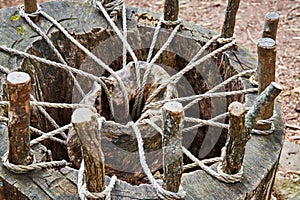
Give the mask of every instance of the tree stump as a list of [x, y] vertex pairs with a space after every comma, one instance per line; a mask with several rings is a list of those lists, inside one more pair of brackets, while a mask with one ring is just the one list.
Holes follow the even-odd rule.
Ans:
[[[182, 178], [182, 185], [187, 194], [186, 199], [263, 199], [269, 197], [280, 155], [284, 133], [282, 117], [279, 113], [274, 120], [276, 127], [274, 134], [265, 137], [253, 136], [247, 144], [243, 163], [244, 171], [244, 177], [240, 183], [226, 184], [220, 182], [199, 169], [183, 173]], [[120, 177], [112, 192], [112, 199], [157, 199], [156, 191], [148, 183], [139, 164], [136, 139], [132, 129], [114, 118], [109, 111], [107, 95], [102, 91], [91, 102], [107, 120], [102, 124], [103, 138], [101, 144], [107, 165], [105, 169], [107, 174], [117, 173]], [[90, 50], [106, 63], [115, 71], [129, 72], [122, 68], [122, 44], [101, 14], [88, 3], [60, 1], [41, 4], [44, 11], [53, 17], [58, 21], [83, 45]], [[77, 169], [66, 167], [59, 170], [53, 169], [39, 171], [20, 176], [15, 175], [3, 168], [1, 162], [0, 169], [0, 179], [4, 184], [0, 188], [0, 197], [20, 199], [77, 199], [76, 179]], [[0, 64], [14, 70], [18, 69], [30, 74], [32, 81], [32, 93], [38, 101], [70, 103], [77, 103], [81, 101], [79, 93], [73, 89], [74, 84], [72, 79], [66, 71], [31, 59], [27, 59], [0, 51]], [[224, 59], [213, 58], [208, 60], [187, 73], [175, 86], [179, 97], [197, 94], [202, 94], [229, 77], [244, 70], [236, 62], [231, 50], [224, 53]], [[14, 7], [0, 9], [0, 38], [3, 44], [50, 60], [59, 61], [57, 57], [22, 18], [15, 20], [14, 16], [18, 13], [18, 9]], [[214, 33], [201, 27], [182, 22], [182, 27], [170, 46], [158, 59], [155, 64], [171, 75], [180, 70], [187, 64], [204, 44], [211, 38]], [[47, 20], [41, 17], [37, 23], [47, 34], [70, 66], [93, 74], [99, 77], [104, 75], [103, 81], [114, 88], [114, 80], [107, 71], [100, 68], [80, 50], [73, 44]], [[128, 40], [139, 61], [146, 60], [155, 27], [160, 18], [159, 14], [135, 8], [127, 8]], [[227, 132], [221, 128], [205, 126], [183, 135], [183, 145], [200, 159], [219, 156], [222, 148], [225, 144]], [[204, 119], [208, 119], [225, 112], [229, 104], [233, 101], [244, 101], [249, 107], [253, 102], [256, 96], [250, 93], [247, 98], [243, 95], [226, 98], [217, 98], [205, 99], [186, 111], [186, 116]], [[152, 173], [159, 174], [162, 168], [161, 137], [157, 130], [144, 123], [139, 126], [143, 137], [147, 162], [150, 166]], [[47, 112], [62, 126], [70, 123], [72, 109], [62, 109], [46, 108]], [[31, 117], [31, 125], [47, 132], [55, 128], [36, 110], [32, 108]], [[241, 46], [234, 52], [241, 62], [248, 66], [255, 67], [255, 61], [248, 51]], [[55, 159], [68, 159], [67, 148], [51, 143], [46, 146], [52, 151]], [[251, 87], [245, 78], [237, 81], [233, 81], [220, 90], [226, 91]], [[171, 33], [166, 29], [162, 29], [157, 39], [154, 54], [164, 43]], [[0, 157], [7, 151], [7, 132], [1, 126], [0, 143]], [[94, 82], [75, 74], [87, 95], [91, 90]], [[151, 113], [144, 112], [137, 120], [146, 119]], [[280, 108], [275, 102], [275, 112], [280, 113]], [[116, 23], [121, 30], [121, 18]], [[127, 62], [133, 61], [132, 57], [128, 56]], [[185, 128], [194, 124], [184, 123]], [[190, 161], [185, 158], [184, 161], [186, 165]], [[110, 179], [107, 175], [106, 186]], [[134, 93], [135, 88], [129, 91]], [[204, 53], [210, 53], [209, 49]]]

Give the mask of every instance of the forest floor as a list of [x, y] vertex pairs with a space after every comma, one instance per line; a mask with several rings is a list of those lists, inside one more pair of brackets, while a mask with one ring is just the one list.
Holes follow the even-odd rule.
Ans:
[[[284, 90], [278, 99], [282, 105], [282, 109], [286, 125], [286, 134], [285, 143], [277, 175], [276, 183], [274, 189], [273, 199], [300, 199], [300, 0], [268, 0], [264, 1], [258, 0], [249, 0], [247, 1], [241, 1], [239, 10], [237, 16], [235, 31], [238, 42], [249, 49], [251, 53], [256, 54], [256, 46], [255, 42], [261, 37], [264, 23], [264, 17], [267, 12], [277, 11], [280, 15], [280, 19], [277, 37], [277, 60], [276, 81], [280, 83], [284, 86]], [[207, 28], [219, 33], [224, 19], [227, 0], [180, 0], [180, 18]], [[163, 8], [163, 0], [154, 0], [150, 1], [144, 0], [124, 0], [128, 5], [145, 8], [158, 12], [162, 12]], [[21, 4], [22, 0], [0, 0], [0, 8]], [[50, 0], [37, 0], [40, 3]]]

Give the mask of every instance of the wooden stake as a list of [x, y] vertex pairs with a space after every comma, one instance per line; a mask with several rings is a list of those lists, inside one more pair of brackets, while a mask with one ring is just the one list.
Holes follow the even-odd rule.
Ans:
[[165, 0], [164, 9], [164, 20], [167, 21], [176, 21], [178, 20], [179, 10], [179, 0]]
[[226, 144], [226, 154], [223, 163], [223, 169], [225, 173], [230, 174], [235, 174], [239, 172], [242, 166], [244, 156], [245, 152], [246, 142], [250, 139], [250, 135], [245, 131], [245, 109], [244, 105], [239, 102], [234, 102], [229, 105], [228, 109], [229, 113], [229, 136], [228, 141]]
[[276, 12], [270, 12], [265, 15], [265, 21], [263, 33], [262, 37], [265, 38], [270, 38], [276, 41], [277, 30], [279, 21], [279, 14]]
[[32, 13], [36, 12], [37, 8], [37, 0], [24, 0], [24, 4], [25, 12], [28, 13]]
[[182, 144], [182, 136], [183, 122], [184, 114], [182, 104], [175, 102], [169, 102], [164, 105], [162, 109], [163, 121], [163, 128], [164, 132], [163, 141], [163, 159], [164, 179], [163, 177], [164, 183], [164, 188], [169, 191], [178, 192], [181, 182], [181, 178], [183, 171], [183, 156], [181, 148]]
[[256, 120], [260, 113], [264, 113], [266, 108], [270, 105], [273, 105], [274, 103], [275, 98], [278, 96], [283, 89], [281, 85], [275, 82], [272, 82], [257, 98], [255, 103], [254, 104], [250, 109], [246, 115], [246, 129], [248, 129], [248, 131], [253, 128], [253, 124], [254, 125]]
[[[274, 40], [270, 38], [261, 38], [258, 42], [257, 46], [258, 56], [258, 65], [257, 70], [258, 80], [259, 85], [258, 87], [259, 93], [260, 95], [271, 82], [275, 81], [275, 75], [276, 53], [276, 44]], [[263, 111], [259, 116], [260, 119], [267, 119], [273, 116], [274, 102], [270, 102], [264, 109], [264, 113]], [[265, 130], [270, 129], [271, 125], [272, 124], [265, 124], [263, 125], [257, 125], [256, 129]]]
[[233, 36], [234, 32], [235, 23], [236, 19], [236, 15], [239, 7], [240, 0], [228, 0], [228, 4], [226, 10], [225, 20], [223, 24], [221, 35], [221, 38], [230, 38]]
[[29, 128], [30, 122], [30, 100], [31, 80], [29, 75], [25, 73], [21, 72], [13, 72], [8, 74], [6, 83], [8, 92], [9, 107], [8, 111], [9, 117], [8, 127], [9, 141], [9, 152], [8, 157], [10, 162], [17, 165], [27, 165], [32, 163], [32, 157], [30, 153], [30, 132]]
[[105, 186], [104, 155], [101, 148], [101, 135], [98, 130], [98, 125], [96, 117], [94, 113], [90, 109], [84, 108], [80, 108], [75, 110], [72, 116], [72, 121], [73, 127], [78, 135], [81, 143], [82, 152], [83, 156], [85, 169], [84, 169], [87, 187], [90, 192], [100, 192], [104, 190]]

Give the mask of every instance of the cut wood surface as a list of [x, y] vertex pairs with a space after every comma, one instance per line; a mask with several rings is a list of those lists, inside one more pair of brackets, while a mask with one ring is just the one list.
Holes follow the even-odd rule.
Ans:
[[[241, 183], [231, 184], [225, 184], [218, 181], [201, 170], [183, 174], [182, 181], [183, 188], [187, 193], [186, 199], [252, 199], [250, 198], [262, 199], [269, 196], [281, 149], [283, 136], [283, 123], [280, 114], [276, 117], [276, 131], [271, 135], [263, 137], [259, 136], [252, 136], [246, 147], [244, 162], [244, 175]], [[31, 173], [24, 175], [15, 175], [4, 168], [1, 162], [0, 169], [0, 176], [4, 181], [4, 194], [7, 198], [15, 197], [21, 199], [77, 199], [76, 176], [77, 171], [66, 167], [60, 170], [49, 169]], [[92, 9], [86, 4], [62, 1], [63, 2], [51, 2], [43, 4], [43, 10], [53, 16], [58, 20], [72, 33], [81, 34], [94, 30], [103, 30], [108, 27], [106, 20], [101, 17], [98, 11]], [[9, 18], [17, 13], [17, 8], [6, 8], [0, 10], [0, 38], [4, 45], [10, 46], [25, 51], [32, 43], [38, 39], [37, 34], [21, 19], [13, 21]], [[157, 199], [156, 193], [150, 185], [143, 184], [139, 186], [132, 186], [122, 181], [118, 181], [112, 192], [112, 198], [121, 200], [132, 199]], [[184, 23], [190, 29], [184, 30], [179, 34], [187, 38], [192, 38], [203, 43], [212, 35], [212, 32], [202, 28]], [[0, 64], [15, 69], [23, 60], [16, 56], [0, 52]], [[0, 137], [0, 157], [7, 151], [7, 134], [2, 127]], [[39, 24], [43, 30], [53, 33], [55, 30], [50, 22], [40, 19]], [[247, 53], [242, 48], [235, 53], [242, 56], [247, 64], [253, 57]], [[131, 22], [129, 29], [139, 30], [135, 24]], [[37, 63], [31, 60], [27, 60], [32, 68]], [[237, 63], [232, 62], [231, 64], [240, 71], [241, 69]], [[126, 127], [122, 125], [118, 131], [120, 135], [123, 131], [121, 129]], [[141, 15], [144, 10], [138, 10], [136, 15]], [[281, 110], [277, 105], [276, 110], [279, 114]], [[55, 78], [58, 72], [52, 74]], [[46, 87], [44, 86], [36, 85], [34, 87]], [[106, 185], [110, 179], [107, 176]], [[139, 33], [146, 32], [146, 28]], [[41, 54], [48, 54], [47, 50]], [[46, 73], [53, 73], [50, 70]], [[6, 26], [9, 21], [10, 26]], [[229, 58], [234, 60], [233, 56]]]

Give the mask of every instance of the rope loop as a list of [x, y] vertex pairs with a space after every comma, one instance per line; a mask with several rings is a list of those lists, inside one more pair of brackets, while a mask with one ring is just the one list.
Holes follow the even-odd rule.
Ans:
[[88, 198], [98, 199], [99, 198], [105, 198], [106, 200], [110, 200], [111, 198], [111, 192], [116, 184], [117, 178], [114, 174], [111, 179], [110, 182], [106, 188], [101, 192], [97, 193], [91, 192], [88, 191], [87, 188], [84, 176], [84, 160], [82, 160], [80, 168], [78, 172], [78, 180], [77, 187], [79, 196], [81, 200], [85, 200]]
[[109, 14], [111, 18], [115, 23], [117, 20], [118, 15], [122, 12], [122, 9], [124, 5], [124, 0], [117, 0], [110, 2], [106, 4], [104, 4], [104, 0], [93, 0], [93, 4], [95, 8], [100, 9], [99, 7], [99, 3], [103, 5], [103, 6]]
[[33, 159], [33, 163], [29, 165], [16, 165], [9, 162], [8, 156], [8, 152], [6, 152], [2, 158], [3, 162], [3, 166], [4, 166], [10, 171], [16, 174], [24, 174], [32, 171], [44, 169], [51, 168], [60, 167], [64, 167], [68, 165], [68, 162], [64, 160], [60, 161], [43, 162], [37, 163], [36, 162], [35, 158]]
[[25, 11], [25, 7], [24, 5], [20, 5], [19, 8], [19, 15], [22, 17], [28, 16], [29, 17], [37, 17], [40, 13], [42, 9], [39, 4], [38, 6], [37, 4], [37, 10], [35, 12], [31, 13], [26, 13]]
[[169, 20], [167, 21], [163, 19], [165, 18], [162, 18], [161, 20], [161, 24], [162, 23], [168, 26], [174, 26], [178, 25], [182, 23], [183, 19], [179, 18], [178, 19], [174, 21]]
[[143, 170], [151, 183], [153, 187], [156, 191], [158, 196], [162, 199], [167, 199], [165, 200], [174, 199], [184, 199], [186, 195], [186, 193], [183, 189], [181, 185], [180, 186], [178, 192], [176, 193], [168, 191], [162, 188], [155, 179], [151, 172], [147, 163], [143, 146], [143, 140], [141, 134], [141, 133], [138, 127], [135, 123], [131, 121], [127, 125], [131, 127], [133, 130], [136, 136], [138, 144], [138, 149], [141, 166], [142, 166]]
[[217, 41], [219, 44], [226, 44], [231, 42], [235, 40], [236, 40], [236, 36], [235, 33], [232, 37], [228, 38], [218, 38]]
[[270, 120], [272, 119], [268, 119], [266, 120], [258, 120], [256, 123], [256, 124], [261, 125], [267, 124], [271, 124], [271, 128], [268, 130], [262, 130], [254, 129], [252, 130], [252, 134], [261, 135], [268, 135], [272, 134], [275, 130], [275, 125], [273, 121]]

